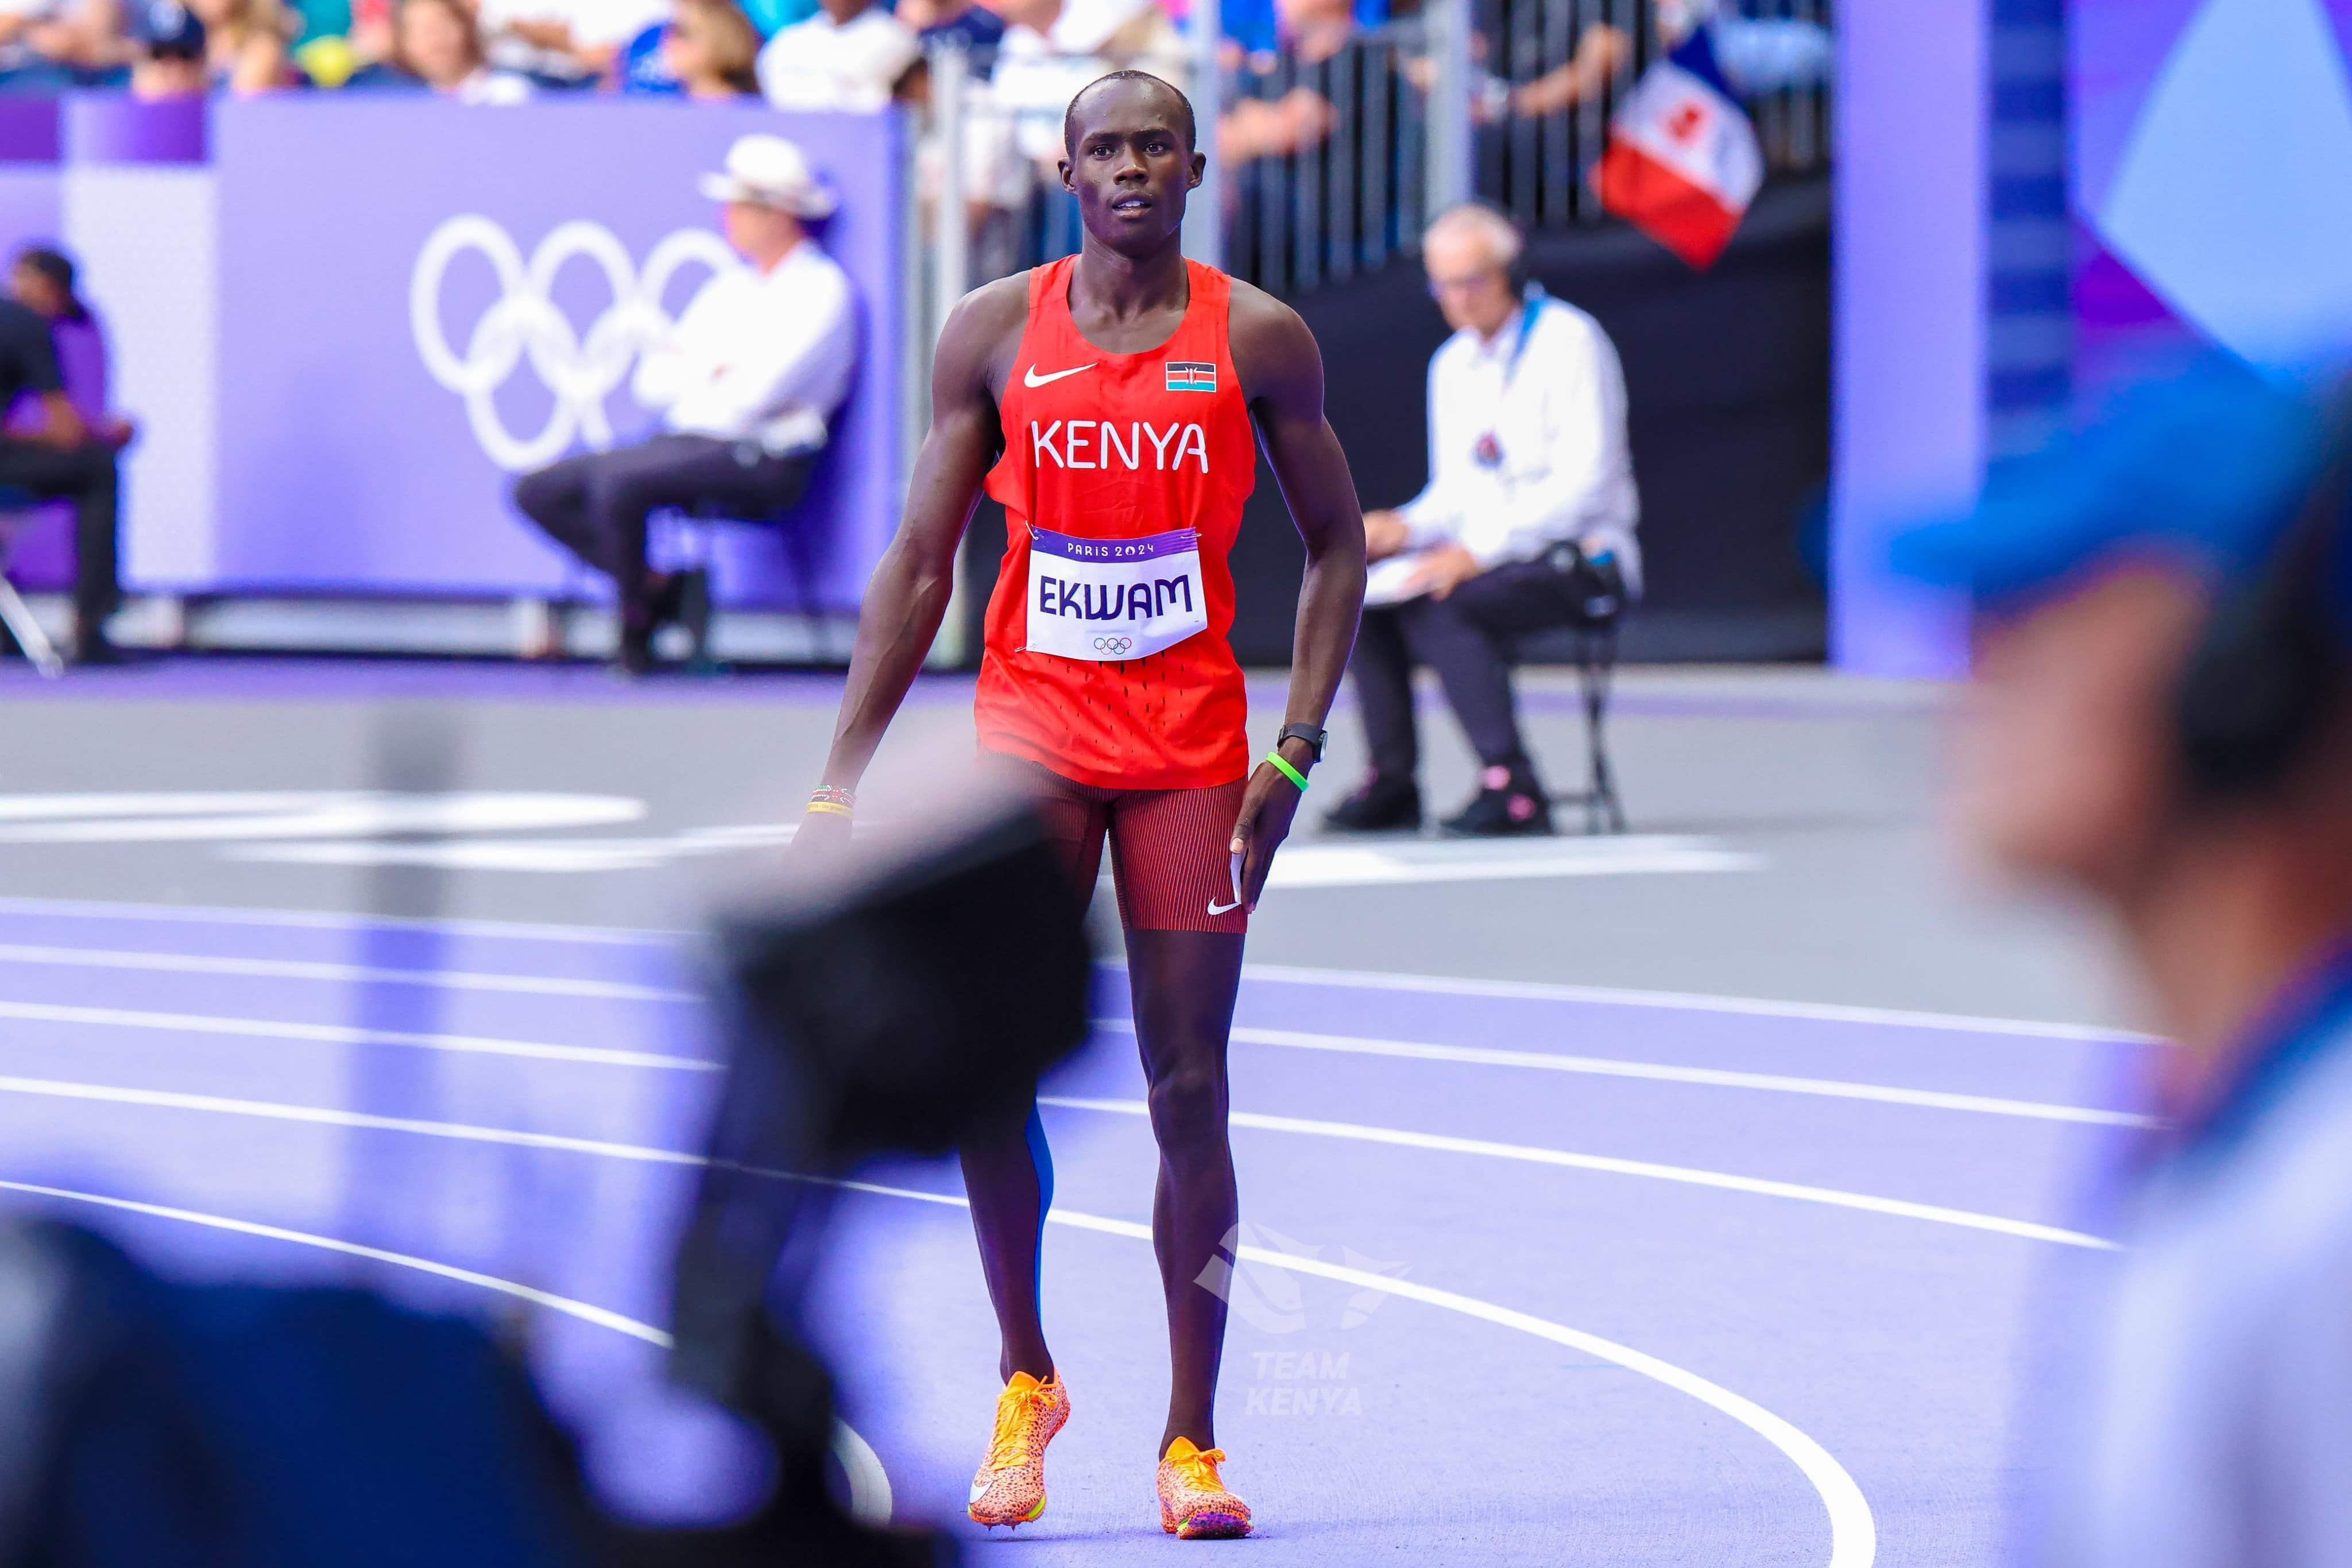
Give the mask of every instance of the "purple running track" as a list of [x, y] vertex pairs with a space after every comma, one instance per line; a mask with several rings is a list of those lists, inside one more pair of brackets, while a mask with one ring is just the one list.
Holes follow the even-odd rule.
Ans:
[[[1234, 1143], [1254, 1256], [1225, 1286], [1234, 1305], [1218, 1417], [1229, 1479], [1259, 1513], [1251, 1561], [1523, 1563], [1962, 1564], [1997, 1560], [2011, 1392], [2030, 1287], [2056, 1257], [2094, 1252], [2063, 1212], [2069, 1174], [2120, 1128], [2048, 1114], [2115, 1110], [2129, 1040], [1456, 985], [1423, 990], [1267, 973], [1245, 982], [1234, 1051]], [[0, 905], [0, 1201], [92, 1222], [185, 1275], [367, 1280], [406, 1299], [474, 1315], [532, 1312], [541, 1374], [616, 1503], [649, 1517], [709, 1517], [751, 1484], [738, 1434], [659, 1381], [667, 1255], [716, 1082], [687, 952], [671, 940], [304, 917], [226, 919], [23, 903]], [[1163, 1548], [1150, 1491], [1166, 1368], [1159, 1281], [1145, 1240], [1155, 1163], [1118, 971], [1109, 970], [1096, 1046], [1047, 1087], [1058, 1191], [1045, 1261], [1047, 1326], [1076, 1407], [1049, 1463], [1050, 1512], [1014, 1538], [974, 1539], [975, 1556], [1076, 1563]], [[899, 1516], [958, 1520], [996, 1391], [994, 1337], [952, 1168], [885, 1170], [844, 1202], [819, 1322], [845, 1372], [847, 1415], [882, 1459]], [[574, 1311], [535, 1309], [509, 1289], [292, 1239], [22, 1190], [32, 1186], [171, 1208], [395, 1254], [559, 1299]], [[1654, 1068], [1763, 1076], [1771, 1085], [1637, 1075]], [[1486, 1054], [1582, 1059], [1572, 1072]], [[1852, 1098], [1848, 1085], [1927, 1099]]]

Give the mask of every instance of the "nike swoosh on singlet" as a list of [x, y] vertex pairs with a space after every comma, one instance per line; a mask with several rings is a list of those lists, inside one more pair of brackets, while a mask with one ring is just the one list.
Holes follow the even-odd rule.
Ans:
[[1034, 365], [1030, 367], [1024, 375], [1024, 383], [1028, 388], [1034, 389], [1094, 368], [1096, 361], [1089, 364], [1041, 376], [1037, 372]]

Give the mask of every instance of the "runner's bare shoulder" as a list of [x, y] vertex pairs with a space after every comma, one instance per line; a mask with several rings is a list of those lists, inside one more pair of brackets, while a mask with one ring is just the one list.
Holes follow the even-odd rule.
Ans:
[[999, 396], [1008, 378], [1027, 318], [1029, 274], [1025, 271], [983, 285], [966, 295], [951, 311], [940, 337], [935, 360], [935, 394], [950, 388], [984, 393], [992, 400]]
[[1253, 401], [1282, 388], [1310, 383], [1319, 398], [1321, 379], [1320, 347], [1296, 309], [1255, 286], [1237, 278], [1232, 281], [1228, 321], [1228, 342], [1244, 393]]

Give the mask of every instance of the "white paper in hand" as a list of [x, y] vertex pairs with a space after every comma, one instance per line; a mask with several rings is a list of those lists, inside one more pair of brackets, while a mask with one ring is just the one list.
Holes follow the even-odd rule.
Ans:
[[1244, 855], [1237, 851], [1231, 857], [1231, 881], [1234, 898], [1231, 903], [1221, 904], [1213, 901], [1207, 904], [1207, 912], [1212, 915], [1222, 915], [1241, 907], [1241, 886]]

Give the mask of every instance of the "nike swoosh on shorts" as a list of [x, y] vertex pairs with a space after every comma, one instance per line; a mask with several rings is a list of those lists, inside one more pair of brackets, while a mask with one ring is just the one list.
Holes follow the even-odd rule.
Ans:
[[1025, 373], [1023, 381], [1025, 386], [1032, 389], [1037, 388], [1094, 368], [1096, 361], [1088, 364], [1040, 376], [1033, 364]]
[[1236, 854], [1232, 857], [1232, 875], [1233, 890], [1235, 895], [1233, 902], [1222, 905], [1213, 900], [1207, 904], [1207, 913], [1213, 916], [1223, 915], [1241, 907], [1240, 884], [1244, 861], [1244, 855]]

